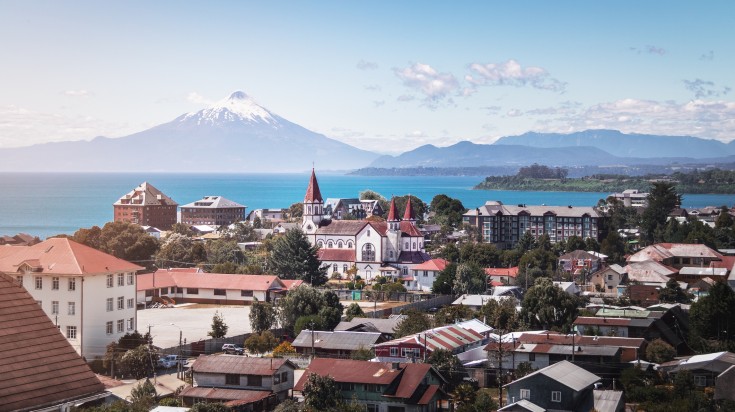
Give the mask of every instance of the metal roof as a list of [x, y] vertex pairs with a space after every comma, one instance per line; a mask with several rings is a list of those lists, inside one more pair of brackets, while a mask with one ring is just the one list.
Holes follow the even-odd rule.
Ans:
[[294, 369], [296, 368], [290, 361], [280, 358], [272, 358], [250, 357], [224, 354], [222, 355], [201, 355], [194, 363], [192, 367], [194, 373], [223, 373], [243, 374], [267, 376], [272, 375], [285, 364]]
[[530, 379], [538, 375], [543, 375], [560, 383], [576, 391], [579, 391], [588, 387], [601, 380], [601, 378], [570, 362], [566, 361], [561, 361], [527, 375], [508, 384], [505, 386], [513, 385], [523, 380]]
[[[334, 331], [335, 332], [321, 331], [313, 331], [313, 344], [314, 348], [334, 350], [356, 350], [362, 348], [371, 348], [375, 343], [379, 341], [382, 335], [380, 332]], [[302, 330], [292, 343], [293, 347], [308, 348], [312, 347], [312, 331], [308, 330]]]

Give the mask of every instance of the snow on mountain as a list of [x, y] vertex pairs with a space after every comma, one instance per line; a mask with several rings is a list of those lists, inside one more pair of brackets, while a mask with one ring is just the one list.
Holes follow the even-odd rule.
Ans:
[[270, 124], [275, 127], [279, 127], [279, 123], [269, 111], [261, 106], [251, 97], [242, 91], [236, 91], [227, 98], [220, 101], [209, 107], [199, 111], [188, 113], [177, 120], [182, 123], [195, 121], [197, 125], [207, 124], [214, 125], [229, 122], [243, 121], [248, 122], [262, 122]]

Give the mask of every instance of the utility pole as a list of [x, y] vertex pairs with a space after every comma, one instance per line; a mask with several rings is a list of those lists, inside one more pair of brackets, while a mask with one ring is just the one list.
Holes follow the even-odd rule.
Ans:
[[180, 328], [179, 349], [179, 355], [177, 361], [177, 378], [182, 380], [183, 376], [183, 366], [181, 362], [182, 362], [182, 331]]

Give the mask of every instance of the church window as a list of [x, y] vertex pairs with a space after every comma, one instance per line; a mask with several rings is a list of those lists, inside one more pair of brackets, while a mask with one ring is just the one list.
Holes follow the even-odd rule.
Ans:
[[307, 214], [310, 215], [311, 215], [311, 206], [308, 206], [307, 209]]
[[367, 231], [367, 235], [369, 238], [370, 234], [370, 230]]
[[338, 271], [338, 264], [334, 263], [336, 264], [333, 264], [333, 273], [337, 273]]
[[409, 242], [405, 242], [405, 250], [408, 250], [409, 248]]
[[353, 249], [353, 245], [352, 241], [348, 241], [347, 246], [347, 247], [351, 249], [352, 247]]
[[340, 239], [337, 243], [337, 247], [339, 248], [343, 248], [343, 243]]
[[324, 244], [322, 240], [318, 240], [317, 242], [317, 246], [320, 248], [321, 248], [325, 245]]
[[413, 249], [416, 249], [416, 242], [413, 242]]
[[348, 269], [348, 265], [346, 264], [344, 264], [343, 267], [343, 273], [347, 273]]
[[391, 250], [389, 253], [391, 259], [392, 258], [394, 257], [394, 251]]
[[327, 243], [327, 248], [333, 248], [334, 244], [333, 245], [333, 241], [329, 240]]
[[375, 249], [374, 249], [372, 244], [368, 243], [363, 246], [361, 260], [366, 261], [374, 261], [375, 259]]

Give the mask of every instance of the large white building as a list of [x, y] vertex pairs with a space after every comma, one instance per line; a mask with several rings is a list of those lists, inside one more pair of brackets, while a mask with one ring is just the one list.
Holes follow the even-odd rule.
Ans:
[[0, 248], [0, 269], [28, 291], [79, 354], [88, 360], [104, 355], [108, 344], [136, 329], [136, 298], [135, 273], [144, 268], [65, 238], [52, 238], [32, 246]]
[[342, 275], [354, 265], [357, 269], [357, 274], [368, 281], [383, 273], [394, 272], [404, 276], [408, 275], [411, 268], [430, 259], [424, 250], [424, 237], [415, 224], [416, 220], [409, 199], [403, 218], [399, 220], [394, 200], [392, 198], [386, 221], [358, 220], [332, 220], [325, 217], [324, 202], [313, 170], [304, 199], [302, 229], [312, 244], [319, 246], [319, 260], [329, 265], [328, 273], [330, 276], [336, 273]]

